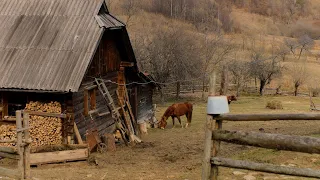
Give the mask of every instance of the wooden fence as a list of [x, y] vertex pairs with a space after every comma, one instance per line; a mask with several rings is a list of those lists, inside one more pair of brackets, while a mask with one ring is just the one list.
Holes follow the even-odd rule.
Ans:
[[16, 127], [17, 137], [16, 139], [4, 140], [0, 140], [0, 143], [16, 143], [16, 148], [6, 147], [0, 147], [0, 156], [3, 157], [13, 159], [17, 159], [18, 163], [17, 170], [16, 170], [0, 167], [0, 175], [20, 179], [28, 179], [30, 176], [30, 143], [33, 141], [30, 139], [29, 128], [29, 114], [27, 113], [23, 113], [23, 119], [22, 116], [22, 111], [16, 111]]
[[246, 145], [264, 148], [299, 152], [320, 154], [320, 138], [301, 136], [297, 136], [263, 133], [254, 132], [232, 131], [222, 130], [222, 121], [271, 121], [275, 120], [279, 121], [284, 120], [320, 120], [320, 114], [315, 114], [308, 113], [304, 114], [236, 114], [214, 115], [208, 115], [207, 120], [205, 145], [204, 154], [202, 174], [202, 180], [218, 180], [218, 167], [220, 166], [224, 167], [244, 169], [263, 172], [280, 174], [304, 177], [320, 178], [320, 170], [316, 170], [305, 168], [287, 167], [264, 163], [258, 163], [240, 160], [235, 160], [217, 156], [220, 148], [220, 142], [222, 141], [235, 144]]

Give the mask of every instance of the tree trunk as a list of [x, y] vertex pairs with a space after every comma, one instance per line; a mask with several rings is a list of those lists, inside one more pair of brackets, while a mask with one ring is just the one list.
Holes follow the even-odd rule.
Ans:
[[264, 91], [266, 83], [266, 81], [264, 80], [260, 80], [260, 96], [263, 96], [264, 95]]
[[236, 96], [239, 97], [240, 95], [240, 83], [238, 81], [237, 85], [236, 89], [237, 87], [236, 92]]
[[176, 99], [179, 99], [180, 93], [180, 82], [177, 82], [176, 93]]
[[227, 77], [227, 71], [226, 66], [223, 66], [223, 70], [221, 76], [221, 84], [220, 91], [220, 95], [226, 95], [227, 91], [227, 82], [228, 84], [227, 80], [228, 82]]
[[161, 102], [161, 103], [163, 106], [165, 102], [163, 89], [160, 89], [160, 94], [161, 98], [160, 96]]
[[297, 96], [298, 95], [298, 91], [299, 85], [295, 85], [294, 90], [294, 96]]
[[205, 76], [203, 76], [202, 83], [202, 98], [204, 101], [205, 97]]

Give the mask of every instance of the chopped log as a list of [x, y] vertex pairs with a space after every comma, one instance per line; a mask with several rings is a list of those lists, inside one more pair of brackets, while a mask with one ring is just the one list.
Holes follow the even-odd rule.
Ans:
[[234, 168], [244, 169], [263, 172], [280, 174], [296, 176], [307, 177], [320, 178], [320, 171], [307, 168], [299, 168], [291, 167], [279, 166], [271, 164], [263, 163], [258, 163], [245, 161], [228, 159], [228, 158], [215, 157], [211, 159], [211, 163], [220, 166]]
[[309, 114], [303, 113], [299, 113], [295, 114], [294, 113], [290, 114], [228, 114], [218, 115], [217, 120], [239, 121], [263, 121], [282, 120], [320, 120], [320, 113], [316, 113], [312, 114], [308, 113]]
[[1, 176], [6, 176], [12, 178], [21, 178], [21, 176], [19, 176], [19, 172], [15, 170], [11, 169], [4, 168], [0, 167], [0, 172]]
[[300, 152], [311, 153], [315, 153], [320, 154], [320, 139], [318, 138], [302, 136], [284, 135], [279, 134], [261, 133], [253, 132], [233, 131], [221, 130], [213, 131], [213, 137], [214, 139], [228, 142], [237, 144], [254, 146], [259, 147], [273, 149], [293, 151]]
[[36, 153], [30, 154], [30, 164], [33, 165], [42, 164], [53, 163], [70, 161], [85, 160], [89, 157], [88, 156], [89, 153], [87, 148], [85, 149], [70, 150], [64, 151], [49, 152], [41, 153]]

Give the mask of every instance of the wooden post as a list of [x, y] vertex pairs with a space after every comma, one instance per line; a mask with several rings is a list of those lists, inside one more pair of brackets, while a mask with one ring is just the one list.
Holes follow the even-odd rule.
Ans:
[[[212, 117], [211, 115], [207, 115], [207, 118], [205, 126], [205, 139], [204, 156], [202, 164], [202, 180], [209, 180], [211, 175], [211, 165], [210, 158], [211, 160], [213, 142], [212, 139], [212, 134], [213, 128]], [[212, 73], [212, 76], [210, 77], [209, 92], [208, 96], [214, 96], [215, 94], [216, 75], [216, 73], [214, 70]]]
[[77, 127], [76, 123], [74, 121], [74, 130], [77, 140], [78, 144], [83, 144], [83, 142], [81, 136]]
[[[212, 156], [215, 157], [216, 157], [220, 149], [220, 140], [215, 140], [213, 137], [213, 145]], [[218, 166], [214, 164], [212, 166], [211, 173], [211, 177], [213, 180], [217, 180], [218, 178]], [[222, 129], [222, 120], [215, 120], [215, 125], [214, 130], [218, 130]]]
[[[29, 179], [30, 177], [30, 147], [30, 143], [28, 142], [26, 144], [25, 142], [24, 155], [24, 173], [25, 179]], [[29, 115], [28, 113], [24, 113], [23, 116], [23, 125], [25, 130], [24, 131], [24, 137], [25, 141], [30, 141], [28, 140], [30, 139], [29, 126]]]
[[19, 156], [18, 167], [19, 177], [21, 177], [21, 179], [24, 179], [24, 148], [22, 142], [22, 130], [21, 132], [22, 126], [22, 122], [21, 111], [16, 111], [16, 120], [17, 138], [17, 148]]

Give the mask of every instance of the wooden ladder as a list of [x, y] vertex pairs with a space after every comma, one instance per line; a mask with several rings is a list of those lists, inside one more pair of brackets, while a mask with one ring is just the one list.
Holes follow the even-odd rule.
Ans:
[[[131, 123], [128, 123], [126, 119], [124, 120], [123, 121], [122, 117], [119, 112], [117, 107], [116, 107], [114, 102], [103, 80], [103, 79], [94, 78], [99, 90], [102, 94], [104, 99], [111, 110], [112, 112], [112, 118], [113, 116], [116, 120], [116, 126], [119, 131], [120, 131], [122, 138], [127, 146], [131, 140], [131, 142], [138, 141], [136, 142], [141, 142], [141, 140], [136, 136], [132, 133], [131, 129]], [[127, 131], [124, 127], [126, 127], [121, 123], [125, 122], [127, 127]], [[121, 108], [123, 108], [122, 104], [121, 106], [120, 104]], [[130, 141], [127, 138], [128, 136], [130, 140]]]

